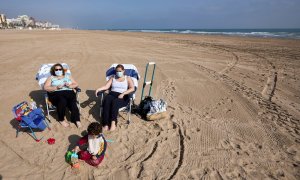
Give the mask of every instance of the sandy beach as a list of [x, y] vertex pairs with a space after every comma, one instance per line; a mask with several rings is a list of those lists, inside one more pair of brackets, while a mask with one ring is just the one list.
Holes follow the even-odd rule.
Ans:
[[[152, 33], [64, 30], [56, 31], [2, 30], [0, 34], [0, 81], [0, 108], [0, 179], [153, 179], [300, 179], [300, 40], [220, 36], [188, 35]], [[114, 63], [134, 64], [142, 76], [137, 93], [136, 104], [140, 103], [140, 98], [145, 67], [148, 61], [155, 61], [157, 65], [152, 95], [157, 99], [162, 97], [168, 104], [168, 112], [171, 118], [150, 122], [145, 121], [134, 115], [130, 125], [126, 125], [126, 115], [121, 114], [117, 130], [113, 132], [105, 132], [105, 137], [113, 141], [108, 144], [108, 149], [104, 160], [98, 169], [81, 162], [80, 171], [75, 171], [65, 161], [64, 156], [68, 149], [72, 149], [86, 129], [90, 122], [99, 121], [99, 102], [94, 93], [96, 88], [105, 84], [105, 71]], [[70, 65], [73, 76], [82, 90], [80, 94], [81, 108], [81, 120], [84, 128], [78, 129], [73, 123], [67, 130], [55, 120], [56, 114], [52, 113], [50, 126], [53, 129], [35, 133], [40, 137], [45, 136], [41, 142], [36, 142], [26, 133], [22, 133], [16, 138], [16, 123], [11, 110], [13, 106], [25, 100], [29, 101], [31, 95], [39, 106], [45, 107], [43, 92], [34, 78], [42, 63], [64, 62]], [[46, 143], [47, 138], [55, 138], [56, 142], [53, 146]]]

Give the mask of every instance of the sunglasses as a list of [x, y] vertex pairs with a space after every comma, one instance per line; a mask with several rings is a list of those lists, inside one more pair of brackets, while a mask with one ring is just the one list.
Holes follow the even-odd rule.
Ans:
[[55, 69], [55, 71], [62, 71], [62, 69]]

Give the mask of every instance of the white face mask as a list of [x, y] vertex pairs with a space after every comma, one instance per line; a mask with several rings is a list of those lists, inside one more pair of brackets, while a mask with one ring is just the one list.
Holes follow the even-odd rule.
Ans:
[[123, 77], [123, 72], [116, 72], [116, 76], [119, 78]]
[[57, 70], [59, 71], [55, 71], [55, 75], [58, 76], [62, 76], [63, 74], [62, 70]]

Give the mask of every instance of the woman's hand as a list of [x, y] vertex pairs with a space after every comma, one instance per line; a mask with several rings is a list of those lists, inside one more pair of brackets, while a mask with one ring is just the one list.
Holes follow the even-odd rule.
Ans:
[[119, 99], [123, 99], [124, 95], [123, 93], [118, 96]]
[[74, 88], [78, 87], [78, 83], [74, 80], [72, 76], [70, 76], [70, 81], [66, 83], [65, 82], [65, 86], [73, 89]]
[[112, 77], [106, 82], [105, 86], [98, 88], [95, 92], [95, 96], [98, 97], [97, 94], [99, 91], [103, 91], [108, 90], [111, 86], [113, 77]]
[[64, 87], [64, 85], [59, 85], [55, 87], [57, 87], [57, 89], [60, 89]]
[[101, 88], [97, 89], [95, 92], [95, 96], [98, 97], [98, 92], [102, 91], [101, 90]]
[[73, 83], [67, 83], [69, 82], [65, 83], [65, 86], [68, 87]]

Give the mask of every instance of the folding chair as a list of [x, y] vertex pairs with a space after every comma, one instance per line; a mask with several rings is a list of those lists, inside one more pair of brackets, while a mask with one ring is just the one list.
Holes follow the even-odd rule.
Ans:
[[[37, 74], [36, 75], [36, 79], [41, 89], [44, 90], [44, 84], [47, 79], [47, 78], [51, 76], [50, 71], [51, 67], [55, 64], [53, 63], [49, 64], [42, 64]], [[46, 107], [47, 115], [48, 120], [50, 121], [50, 112], [55, 111], [56, 111], [56, 107], [51, 103], [48, 97], [48, 92], [45, 91], [44, 95]], [[76, 93], [77, 105], [80, 113], [81, 111], [79, 97], [79, 92], [81, 92], [81, 89], [77, 87], [77, 88], [74, 89]], [[64, 69], [66, 75], [71, 75], [71, 72], [69, 66], [65, 63], [61, 63]]]
[[[129, 76], [132, 78], [134, 86], [135, 91], [129, 94], [128, 93], [130, 100], [127, 106], [124, 107], [119, 109], [119, 112], [127, 112], [128, 119], [127, 123], [129, 124], [131, 121], [131, 113], [132, 107], [134, 104], [135, 97], [135, 93], [138, 87], [138, 81], [140, 78], [140, 76], [136, 67], [132, 64], [122, 64], [124, 67], [125, 71], [125, 75]], [[115, 67], [119, 64], [112, 64], [110, 68], [106, 71], [106, 81], [108, 81], [111, 77], [115, 75]], [[103, 103], [104, 95], [104, 91], [99, 91], [101, 92], [98, 92], [97, 96], [100, 97], [100, 118], [102, 117], [103, 109], [102, 105]]]
[[38, 139], [33, 130], [33, 129], [37, 129], [43, 131], [47, 126], [49, 130], [51, 130], [46, 120], [45, 119], [42, 109], [39, 108], [35, 109], [31, 109], [26, 101], [23, 102], [15, 106], [12, 110], [16, 120], [18, 121], [18, 125], [16, 128], [16, 136], [17, 138], [20, 131], [22, 128], [26, 128], [30, 130], [32, 138], [38, 142], [44, 137]]

